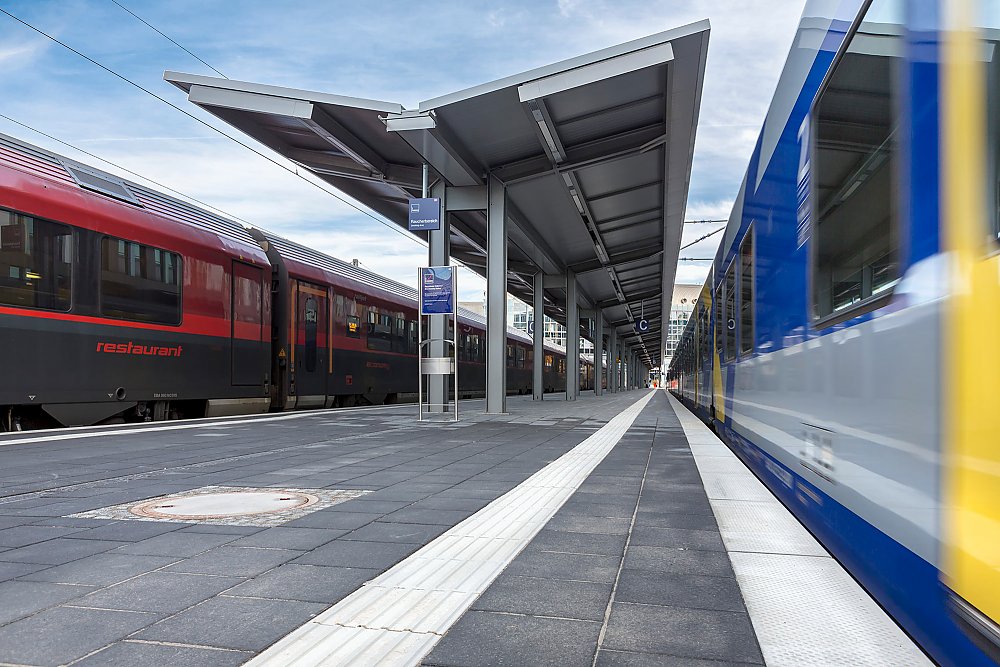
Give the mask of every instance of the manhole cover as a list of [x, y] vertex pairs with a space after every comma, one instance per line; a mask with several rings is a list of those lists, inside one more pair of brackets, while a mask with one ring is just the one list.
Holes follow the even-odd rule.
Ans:
[[320, 500], [316, 495], [286, 490], [262, 491], [242, 491], [187, 494], [155, 499], [131, 507], [130, 511], [138, 516], [163, 519], [200, 520], [267, 514], [311, 506]]

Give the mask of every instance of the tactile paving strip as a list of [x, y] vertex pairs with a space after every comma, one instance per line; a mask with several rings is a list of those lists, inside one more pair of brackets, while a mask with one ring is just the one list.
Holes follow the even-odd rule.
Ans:
[[689, 439], [694, 457], [706, 488], [767, 666], [772, 667], [801, 667], [841, 665], [856, 667], [917, 667], [933, 664], [866, 592], [711, 431], [671, 396], [671, 403]]
[[574, 448], [527, 479], [524, 482], [290, 634], [246, 664], [273, 667], [325, 665], [416, 665], [433, 647], [439, 639], [539, 531], [624, 435], [654, 393], [648, 393]]

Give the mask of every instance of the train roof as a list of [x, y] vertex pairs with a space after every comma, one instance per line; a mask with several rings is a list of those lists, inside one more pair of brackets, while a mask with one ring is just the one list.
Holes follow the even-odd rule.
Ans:
[[192, 204], [93, 167], [0, 133], [0, 158], [27, 172], [132, 205], [144, 210], [202, 230], [211, 234], [255, 247], [258, 245], [249, 233], [246, 226], [230, 218], [211, 212]]

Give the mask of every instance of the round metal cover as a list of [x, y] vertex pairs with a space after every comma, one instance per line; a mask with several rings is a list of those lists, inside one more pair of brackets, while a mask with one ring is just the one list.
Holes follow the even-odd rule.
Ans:
[[194, 494], [184, 494], [148, 501], [130, 508], [131, 512], [139, 516], [164, 519], [201, 520], [267, 514], [297, 508], [306, 507], [318, 502], [319, 498], [311, 494], [284, 490], [262, 491], [241, 491]]

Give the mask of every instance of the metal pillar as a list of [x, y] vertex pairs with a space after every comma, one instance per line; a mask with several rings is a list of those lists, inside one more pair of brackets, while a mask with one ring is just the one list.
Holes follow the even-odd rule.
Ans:
[[[441, 230], [428, 232], [428, 266], [446, 266], [450, 264], [450, 228], [445, 199], [446, 189], [443, 182], [439, 182], [432, 189], [430, 196], [439, 198], [441, 206]], [[448, 350], [444, 341], [448, 336], [447, 331], [449, 315], [429, 315], [428, 337], [433, 341], [428, 345], [428, 357], [449, 357], [453, 350]], [[429, 405], [428, 412], [445, 412], [448, 399], [449, 379], [447, 375], [429, 375], [427, 395]]]
[[609, 339], [607, 367], [606, 371], [607, 375], [607, 380], [608, 392], [613, 394], [618, 392], [617, 383], [617, 366], [616, 366], [618, 342], [617, 337], [617, 327], [612, 327], [609, 334]]
[[506, 312], [507, 258], [506, 210], [506, 192], [504, 183], [491, 174], [488, 179], [487, 240], [487, 307], [486, 414], [504, 414], [506, 410]]
[[620, 347], [620, 352], [619, 356], [621, 360], [618, 369], [618, 385], [622, 391], [626, 390], [625, 380], [626, 381], [625, 369], [626, 349], [623, 343]]
[[579, 340], [580, 336], [579, 317], [579, 311], [577, 301], [577, 285], [574, 271], [567, 271], [566, 278], [566, 327], [567, 331], [566, 352], [567, 365], [566, 392], [566, 400], [575, 401], [579, 394], [579, 377], [580, 373], [579, 360]]
[[603, 351], [603, 310], [597, 309], [595, 313], [594, 350], [594, 386], [595, 396], [599, 397], [603, 394], [602, 387], [602, 381], [604, 377], [604, 370], [602, 365]]
[[533, 344], [533, 400], [543, 400], [544, 392], [544, 317], [544, 273], [540, 271], [534, 275], [533, 286], [533, 319], [534, 323]]

